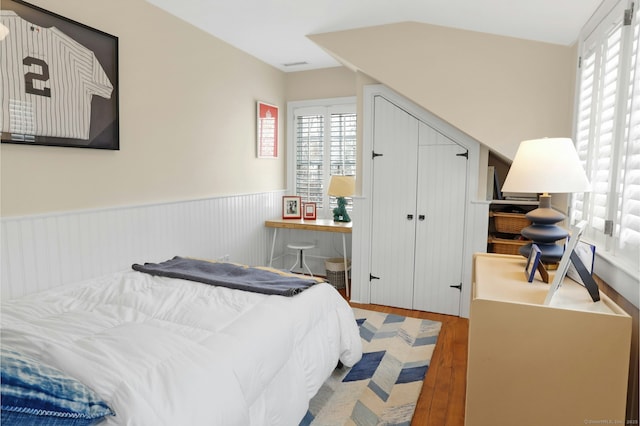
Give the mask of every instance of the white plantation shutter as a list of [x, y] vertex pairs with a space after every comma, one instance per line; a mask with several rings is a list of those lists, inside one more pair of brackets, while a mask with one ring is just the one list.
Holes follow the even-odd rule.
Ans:
[[295, 195], [301, 196], [303, 202], [315, 202], [319, 215], [329, 216], [326, 212], [336, 205], [335, 198], [327, 195], [327, 187], [331, 175], [356, 175], [356, 125], [355, 100], [349, 99], [350, 103], [331, 105], [331, 100], [291, 103], [289, 107], [293, 110], [293, 128], [290, 132], [296, 140], [294, 150], [290, 154], [295, 160], [292, 172], [294, 177], [289, 186], [295, 189]]
[[[589, 146], [592, 124], [592, 106], [595, 72], [595, 50], [591, 50], [588, 55], [582, 57], [580, 88], [578, 103], [576, 134], [576, 149], [585, 170], [589, 170], [588, 164], [589, 156]], [[588, 197], [591, 193], [578, 193], [574, 195], [571, 216], [572, 223], [577, 223], [588, 218], [586, 209], [588, 208]]]
[[296, 164], [295, 189], [296, 195], [302, 196], [302, 202], [313, 202], [321, 204], [324, 192], [323, 184], [324, 168], [324, 115], [304, 115], [296, 117]]
[[618, 249], [621, 254], [631, 260], [640, 260], [640, 65], [640, 56], [637, 51], [640, 43], [640, 23], [637, 18], [639, 14], [636, 10], [636, 17], [633, 29], [633, 42], [631, 60], [627, 111], [625, 123], [625, 133], [624, 144], [622, 148], [622, 157], [619, 180], [622, 184], [621, 196], [617, 207], [619, 227], [617, 229]]
[[[337, 175], [355, 176], [356, 172], [356, 113], [335, 113], [331, 115], [331, 134], [330, 157], [330, 176]], [[337, 207], [337, 201], [336, 197], [330, 197], [330, 209]], [[351, 210], [352, 203], [348, 203], [347, 209]]]
[[600, 241], [604, 238], [605, 222], [610, 216], [608, 211], [610, 202], [610, 195], [612, 172], [612, 149], [614, 134], [616, 128], [615, 124], [620, 65], [620, 52], [622, 21], [622, 16], [607, 31], [602, 44], [597, 47], [596, 56], [596, 64], [601, 72], [597, 75], [598, 79], [596, 83], [595, 115], [593, 136], [590, 142], [591, 160], [588, 164], [587, 170], [591, 178], [592, 190], [589, 195], [591, 200], [589, 214], [587, 219], [593, 231], [590, 235]]
[[638, 33], [637, 10], [630, 23], [629, 14], [625, 17], [625, 10], [632, 10], [631, 2], [626, 0], [617, 2], [581, 43], [581, 65], [579, 71], [575, 134], [576, 148], [591, 182], [592, 192], [583, 194], [575, 194], [572, 198], [571, 223], [586, 219], [588, 226], [585, 235], [598, 245], [598, 250], [605, 250], [628, 261], [638, 270], [640, 239], [640, 85], [638, 81]]
[[331, 150], [330, 154], [331, 166], [331, 175], [355, 175], [356, 169], [356, 113], [335, 113], [331, 115]]

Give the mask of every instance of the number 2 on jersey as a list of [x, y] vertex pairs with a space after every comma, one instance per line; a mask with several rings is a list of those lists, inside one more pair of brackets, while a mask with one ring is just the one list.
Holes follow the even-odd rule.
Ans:
[[40, 73], [34, 72], [29, 72], [25, 74], [25, 91], [30, 94], [48, 97], [51, 97], [51, 89], [45, 86], [41, 89], [34, 86], [34, 81], [41, 81], [44, 83], [49, 80], [49, 69], [48, 65], [44, 60], [28, 56], [23, 59], [23, 65], [28, 67], [35, 65], [40, 67]]

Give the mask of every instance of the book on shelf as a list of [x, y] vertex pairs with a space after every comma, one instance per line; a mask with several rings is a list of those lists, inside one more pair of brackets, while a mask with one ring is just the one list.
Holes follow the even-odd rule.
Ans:
[[488, 166], [487, 175], [487, 187], [486, 194], [487, 200], [502, 200], [502, 194], [500, 190], [500, 185], [497, 173], [495, 166]]
[[508, 200], [519, 201], [538, 201], [537, 194], [521, 193], [523, 194], [517, 193], [503, 193], [504, 199]]

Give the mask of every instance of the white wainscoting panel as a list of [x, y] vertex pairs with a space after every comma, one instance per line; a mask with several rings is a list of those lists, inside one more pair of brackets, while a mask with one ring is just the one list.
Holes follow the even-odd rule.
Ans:
[[264, 220], [281, 216], [282, 191], [264, 193], [219, 197], [200, 200], [49, 214], [1, 219], [1, 293], [3, 300], [61, 285], [129, 268], [134, 263], [164, 261], [176, 255], [215, 259], [223, 259], [253, 265], [267, 264], [271, 242], [271, 230], [264, 227]]

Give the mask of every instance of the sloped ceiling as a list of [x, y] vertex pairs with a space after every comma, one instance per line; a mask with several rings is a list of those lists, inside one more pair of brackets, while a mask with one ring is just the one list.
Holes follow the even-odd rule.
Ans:
[[571, 133], [571, 117], [575, 68], [575, 50], [570, 47], [412, 22], [313, 35], [309, 38], [342, 62], [384, 84], [471, 136], [506, 158], [513, 158], [519, 142], [523, 140], [544, 137], [569, 137]]
[[337, 61], [308, 39], [308, 35], [410, 21], [558, 44], [565, 46], [574, 43], [581, 28], [602, 0], [390, 0], [244, 0], [240, 1], [218, 0], [146, 0], [151, 3], [283, 71], [296, 71], [337, 66]]

